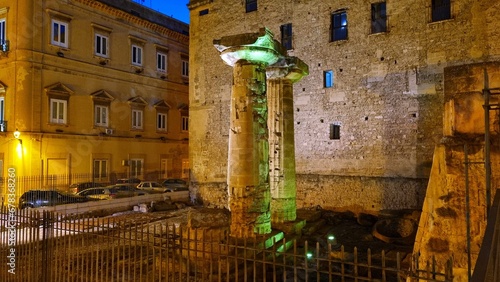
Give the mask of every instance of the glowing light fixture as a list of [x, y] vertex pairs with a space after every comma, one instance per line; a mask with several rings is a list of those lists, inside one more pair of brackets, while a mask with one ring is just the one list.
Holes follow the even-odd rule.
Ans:
[[13, 134], [16, 139], [20, 139], [19, 138], [21, 134], [17, 129], [16, 130]]
[[309, 260], [310, 259], [313, 257], [313, 254], [309, 252], [309, 253], [306, 254], [306, 256]]

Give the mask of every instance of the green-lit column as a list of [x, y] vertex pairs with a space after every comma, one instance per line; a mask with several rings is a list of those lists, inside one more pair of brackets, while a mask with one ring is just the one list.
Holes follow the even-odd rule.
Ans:
[[293, 83], [297, 82], [304, 76], [308, 74], [308, 66], [296, 57], [286, 57], [275, 64], [267, 68], [267, 86], [269, 141], [270, 171], [271, 209], [271, 215], [272, 223], [282, 223], [296, 220], [296, 184], [295, 161], [294, 124], [293, 89]]
[[246, 238], [267, 234], [271, 232], [269, 175], [269, 154], [267, 119], [266, 78], [266, 66], [276, 63], [283, 53], [281, 47], [273, 38], [272, 34], [266, 29], [261, 29], [259, 33], [243, 34], [225, 37], [214, 41], [214, 45], [221, 53], [221, 58], [229, 65], [233, 67], [233, 82], [231, 95], [228, 163], [228, 173], [227, 177], [229, 201], [229, 208], [231, 212], [231, 223], [230, 227], [231, 237]]

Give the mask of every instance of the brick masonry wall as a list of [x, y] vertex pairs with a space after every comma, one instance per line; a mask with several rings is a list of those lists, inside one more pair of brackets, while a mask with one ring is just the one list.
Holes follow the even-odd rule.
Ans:
[[[289, 23], [293, 24], [293, 48], [288, 54], [297, 57], [309, 65], [310, 74], [294, 85], [295, 131], [298, 205], [307, 206], [319, 205], [331, 208], [351, 208], [356, 205], [365, 210], [420, 208], [431, 166], [433, 150], [442, 138], [443, 118], [443, 67], [488, 60], [499, 60], [500, 50], [493, 44], [498, 37], [499, 23], [491, 19], [500, 9], [498, 4], [487, 1], [453, 0], [453, 19], [430, 24], [429, 1], [391, 1], [387, 3], [388, 21], [388, 33], [370, 34], [370, 4], [376, 1], [336, 1], [260, 0], [256, 12], [245, 13], [244, 1], [215, 0], [213, 1], [191, 1], [190, 44], [190, 154], [192, 169], [192, 180], [195, 184], [195, 194], [204, 202], [223, 207], [227, 203], [216, 203], [225, 192], [229, 122], [229, 102], [233, 69], [223, 63], [212, 41], [224, 36], [257, 31], [266, 25], [280, 41], [280, 25]], [[331, 14], [340, 9], [346, 9], [348, 18], [348, 40], [335, 42], [329, 40]], [[323, 73], [327, 70], [334, 70], [334, 88], [323, 88]], [[332, 123], [341, 124], [340, 140], [329, 140], [329, 128]], [[203, 189], [203, 185], [213, 187], [213, 183], [220, 183], [216, 189]], [[326, 195], [331, 195], [332, 203], [322, 203]], [[208, 10], [208, 14], [200, 16], [200, 10]]]

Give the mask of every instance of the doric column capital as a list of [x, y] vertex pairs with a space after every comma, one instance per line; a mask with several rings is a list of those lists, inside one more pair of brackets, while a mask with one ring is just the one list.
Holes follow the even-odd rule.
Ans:
[[287, 79], [292, 81], [293, 83], [299, 81], [303, 77], [309, 74], [309, 70], [308, 65], [303, 62], [303, 61], [296, 57], [284, 57], [274, 64], [267, 67], [266, 72], [267, 79]]
[[273, 39], [273, 34], [266, 28], [261, 28], [259, 32], [255, 33], [250, 33], [221, 37], [223, 38], [212, 41], [214, 45], [221, 54], [220, 55], [226, 64], [233, 66], [239, 61], [244, 60], [252, 63], [270, 65], [276, 63], [279, 59], [284, 57], [286, 52], [279, 42]]

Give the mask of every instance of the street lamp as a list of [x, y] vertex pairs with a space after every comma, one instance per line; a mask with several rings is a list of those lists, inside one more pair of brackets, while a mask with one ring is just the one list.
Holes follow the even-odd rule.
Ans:
[[15, 138], [15, 139], [19, 140], [19, 144], [23, 145], [22, 144], [22, 139], [20, 139], [20, 137], [21, 133], [16, 129], [16, 130], [13, 134]]

